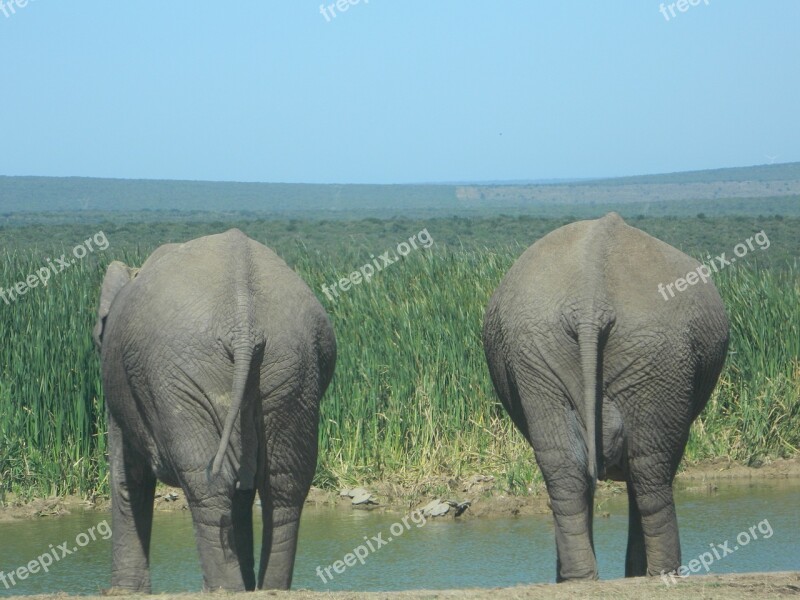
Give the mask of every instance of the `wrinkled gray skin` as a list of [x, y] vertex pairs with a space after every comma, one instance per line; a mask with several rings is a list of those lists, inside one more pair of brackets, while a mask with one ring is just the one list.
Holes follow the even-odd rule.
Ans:
[[94, 338], [101, 348], [102, 376], [107, 408], [113, 539], [112, 587], [150, 592], [149, 550], [156, 479], [183, 488], [191, 511], [206, 589], [255, 589], [252, 507], [256, 490], [262, 500], [263, 532], [258, 588], [288, 588], [291, 582], [301, 510], [316, 467], [319, 402], [335, 370], [335, 338], [325, 311], [307, 285], [272, 251], [233, 228], [226, 233], [159, 247], [138, 270], [114, 261], [105, 274]]
[[592, 531], [593, 494], [597, 478], [627, 481], [629, 502], [629, 525], [625, 576], [657, 575], [677, 569], [682, 562], [672, 487], [673, 479], [684, 450], [691, 423], [703, 409], [718, 378], [727, 351], [728, 324], [721, 298], [712, 283], [699, 282], [666, 301], [657, 290], [658, 283], [672, 283], [700, 264], [674, 248], [628, 225], [614, 212], [598, 220], [577, 222], [557, 229], [531, 246], [513, 265], [491, 298], [484, 320], [483, 341], [492, 380], [501, 401], [514, 422], [533, 447], [548, 490], [555, 521], [557, 556], [557, 581], [598, 578]]

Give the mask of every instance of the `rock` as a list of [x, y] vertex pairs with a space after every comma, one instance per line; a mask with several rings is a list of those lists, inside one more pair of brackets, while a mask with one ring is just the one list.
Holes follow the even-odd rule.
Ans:
[[[423, 513], [424, 516], [435, 517], [442, 516], [448, 513], [451, 507], [462, 506], [452, 501], [442, 501], [437, 499], [430, 502], [419, 510]], [[463, 507], [459, 513], [458, 510], [456, 514], [461, 514], [466, 507]]]
[[446, 503], [441, 503], [431, 509], [430, 512], [430, 517], [436, 517], [441, 516], [447, 513], [450, 509], [450, 505]]
[[440, 504], [440, 500], [435, 499], [420, 509], [424, 516], [430, 516], [431, 510]]
[[344, 488], [340, 490], [339, 495], [341, 497], [350, 497], [352, 500], [351, 504], [354, 505], [377, 504], [375, 497], [371, 492], [362, 487], [352, 488], [353, 489]]
[[361, 488], [356, 489], [358, 490], [352, 490], [355, 492], [352, 497], [351, 505], [376, 504], [374, 496], [368, 491]]

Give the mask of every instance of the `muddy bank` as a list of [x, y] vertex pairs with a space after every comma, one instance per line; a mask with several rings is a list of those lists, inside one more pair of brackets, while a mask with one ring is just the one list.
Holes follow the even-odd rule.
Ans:
[[[543, 483], [532, 484], [527, 495], [510, 495], [501, 482], [492, 476], [474, 475], [467, 478], [429, 477], [411, 486], [388, 482], [365, 483], [360, 487], [367, 492], [367, 499], [353, 494], [354, 489], [340, 490], [328, 490], [312, 487], [307, 500], [308, 505], [346, 510], [408, 511], [429, 506], [432, 502], [451, 507], [438, 506], [446, 511], [441, 517], [450, 519], [458, 512], [460, 519], [493, 516], [510, 516], [549, 513], [548, 497]], [[765, 461], [757, 466], [749, 466], [722, 459], [718, 459], [684, 466], [675, 479], [675, 487], [690, 493], [712, 493], [718, 484], [746, 484], [753, 480], [787, 480], [800, 478], [800, 457]], [[63, 515], [73, 510], [90, 509], [105, 511], [110, 508], [108, 499], [98, 499], [92, 502], [76, 497], [37, 499], [30, 502], [15, 502], [13, 498], [6, 498], [6, 506], [0, 507], [0, 521]], [[189, 510], [182, 490], [160, 486], [156, 495], [155, 509], [161, 511]], [[625, 484], [616, 482], [599, 482], [596, 495], [598, 503], [608, 498], [625, 493]], [[602, 517], [602, 508], [597, 514]]]
[[[317, 489], [312, 489], [307, 500], [309, 504], [347, 509], [407, 511], [424, 507], [434, 498], [455, 505], [469, 503], [469, 508], [462, 513], [460, 518], [550, 514], [549, 499], [544, 484], [540, 482], [532, 485], [526, 495], [509, 494], [501, 482], [490, 476], [474, 475], [468, 478], [460, 480], [443, 477], [430, 478], [410, 487], [384, 482], [378, 482], [362, 486], [374, 494], [375, 504], [352, 505], [353, 499], [335, 492]], [[754, 480], [791, 480], [800, 479], [800, 456], [789, 459], [777, 459], [764, 462], [757, 467], [749, 466], [722, 459], [717, 459], [684, 466], [675, 479], [675, 489], [691, 493], [705, 494], [715, 492], [718, 484], [746, 484]], [[620, 482], [598, 482], [595, 498], [597, 505], [612, 497], [627, 494], [625, 484]], [[595, 513], [600, 517], [605, 516], [601, 506]], [[452, 517], [455, 510], [450, 510], [444, 517]]]

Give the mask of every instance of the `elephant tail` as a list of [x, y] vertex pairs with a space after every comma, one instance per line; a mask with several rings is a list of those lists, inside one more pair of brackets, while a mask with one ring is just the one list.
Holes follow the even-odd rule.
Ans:
[[598, 406], [602, 399], [598, 393], [598, 371], [600, 336], [600, 324], [592, 322], [585, 325], [578, 330], [578, 340], [582, 372], [586, 443], [588, 463], [588, 473], [593, 489], [598, 479], [598, 465], [597, 442], [598, 430], [597, 423], [599, 414]]
[[[246, 400], [247, 385], [253, 366], [253, 360], [257, 353], [263, 349], [263, 343], [257, 341], [254, 326], [252, 295], [248, 285], [249, 253], [245, 249], [245, 258], [238, 263], [234, 278], [234, 296], [235, 300], [234, 315], [234, 326], [230, 341], [231, 352], [233, 359], [233, 375], [230, 405], [227, 412], [218, 448], [210, 468], [209, 479], [215, 478], [219, 473], [230, 443], [236, 421], [243, 409], [243, 405]], [[242, 456], [238, 467], [239, 484], [248, 490], [252, 484], [253, 472], [252, 457]], [[245, 440], [255, 437], [254, 429], [257, 425], [252, 421], [242, 423], [242, 448], [244, 452], [252, 449]]]
[[234, 363], [233, 384], [231, 395], [231, 403], [225, 421], [219, 446], [211, 467], [210, 474], [213, 479], [218, 475], [228, 448], [236, 419], [240, 413], [245, 396], [247, 380], [249, 376], [254, 352], [253, 346], [249, 340], [249, 336], [241, 336], [243, 340], [236, 340], [236, 344], [233, 349], [233, 359]]
[[594, 319], [578, 328], [578, 344], [581, 362], [581, 371], [583, 378], [583, 403], [586, 431], [586, 447], [589, 476], [593, 487], [597, 484], [598, 474], [604, 470], [600, 463], [603, 459], [602, 449], [599, 453], [597, 441], [598, 434], [602, 434], [602, 405], [603, 399], [600, 382], [600, 374], [601, 348], [611, 327], [614, 323], [615, 319], [612, 311], [602, 311], [599, 319]]
[[602, 435], [602, 404], [603, 398], [602, 389], [602, 350], [616, 321], [616, 314], [612, 307], [604, 302], [596, 300], [587, 312], [590, 318], [576, 327], [582, 372], [584, 409], [588, 472], [592, 487], [594, 488], [600, 473], [604, 472], [602, 451], [598, 454], [598, 447], [602, 448], [602, 441], [597, 437]]

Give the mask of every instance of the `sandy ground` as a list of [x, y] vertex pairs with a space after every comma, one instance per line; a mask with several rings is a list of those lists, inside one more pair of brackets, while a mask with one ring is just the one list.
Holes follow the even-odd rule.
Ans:
[[[385, 599], [389, 600], [479, 598], [488, 598], [507, 600], [526, 598], [538, 598], [552, 600], [570, 600], [574, 598], [632, 599], [679, 598], [706, 599], [778, 598], [782, 599], [800, 595], [800, 572], [775, 572], [743, 574], [694, 576], [678, 580], [676, 584], [666, 584], [659, 578], [638, 578], [604, 581], [557, 584], [541, 584], [503, 588], [443, 590], [418, 590], [398, 592], [314, 592], [302, 590], [293, 590], [288, 592], [258, 591], [245, 597], [257, 600], [320, 600], [324, 599], [339, 600], [363, 599], [372, 600]], [[191, 600], [241, 598], [241, 593], [216, 592], [211, 595], [196, 593], [158, 595], [158, 600]], [[68, 596], [62, 594], [27, 596], [30, 600], [60, 600]], [[109, 596], [80, 596], [82, 600], [101, 600]], [[114, 598], [142, 598], [139, 596], [114, 594]]]

